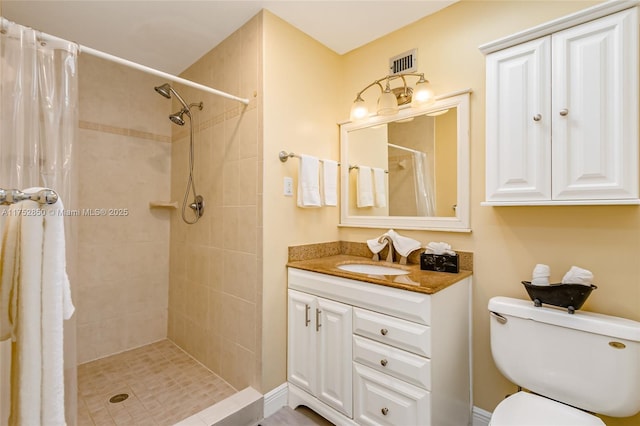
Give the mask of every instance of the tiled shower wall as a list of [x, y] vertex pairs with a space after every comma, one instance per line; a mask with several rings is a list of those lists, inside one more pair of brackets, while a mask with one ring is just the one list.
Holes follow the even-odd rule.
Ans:
[[171, 164], [170, 122], [167, 118], [171, 108], [170, 101], [156, 94], [152, 87], [163, 82], [153, 76], [83, 54], [79, 63], [79, 127], [76, 147], [79, 185], [78, 204], [80, 209], [105, 209], [106, 215], [91, 216], [79, 211], [80, 216], [69, 218], [78, 222], [78, 278], [74, 281], [76, 299], [78, 363], [82, 363], [143, 345], [166, 337], [168, 285], [169, 241], [170, 226], [169, 211], [149, 208], [149, 200], [169, 200]]
[[[198, 193], [205, 197], [205, 215], [194, 225], [186, 225], [177, 213], [171, 216], [171, 246], [168, 336], [175, 342], [237, 389], [250, 385], [259, 389], [261, 356], [262, 236], [262, 183], [261, 80], [261, 36], [262, 17], [260, 13], [180, 75], [186, 78], [250, 100], [248, 105], [178, 85], [178, 89], [188, 103], [203, 101], [203, 111], [194, 110], [193, 115], [197, 131], [195, 138], [195, 185]], [[187, 126], [173, 126], [171, 199], [182, 203], [188, 176], [189, 134]], [[180, 108], [175, 101], [173, 106], [176, 111]]]

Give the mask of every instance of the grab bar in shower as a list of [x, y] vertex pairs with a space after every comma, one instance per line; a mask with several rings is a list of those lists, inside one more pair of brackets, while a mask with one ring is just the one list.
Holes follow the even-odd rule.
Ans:
[[38, 192], [29, 194], [15, 189], [7, 190], [0, 188], [0, 205], [8, 205], [27, 200], [35, 201], [41, 204], [55, 204], [58, 200], [58, 195], [55, 191], [48, 189], [39, 190]]

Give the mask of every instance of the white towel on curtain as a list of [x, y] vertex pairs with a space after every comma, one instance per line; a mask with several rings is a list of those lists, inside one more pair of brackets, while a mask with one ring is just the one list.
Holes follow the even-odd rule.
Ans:
[[[63, 342], [63, 320], [70, 318], [75, 310], [71, 301], [69, 282], [66, 273], [63, 216], [56, 214], [63, 209], [61, 201], [53, 205], [41, 207], [34, 201], [24, 201], [11, 207], [3, 238], [2, 251], [0, 255], [0, 296], [2, 319], [2, 339], [9, 337], [13, 338], [12, 359], [11, 425], [65, 425]], [[30, 214], [21, 215], [21, 210]]]

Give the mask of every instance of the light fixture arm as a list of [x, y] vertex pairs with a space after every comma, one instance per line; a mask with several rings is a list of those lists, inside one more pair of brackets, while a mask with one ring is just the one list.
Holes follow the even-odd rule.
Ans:
[[388, 80], [389, 83], [394, 80], [399, 78], [402, 79], [404, 88], [408, 88], [405, 76], [406, 77], [409, 76], [419, 77], [419, 82], [427, 81], [424, 77], [424, 73], [403, 73], [399, 74], [386, 76], [382, 78], [376, 80], [357, 93], [356, 100], [361, 97], [364, 92], [375, 85], [379, 86], [382, 92], [385, 90], [381, 82]]
[[[365, 119], [368, 115], [368, 109], [362, 97], [363, 93], [373, 86], [377, 85], [380, 89], [381, 95], [378, 101], [378, 115], [391, 115], [397, 113], [399, 105], [403, 105], [411, 102], [414, 107], [427, 103], [433, 103], [435, 96], [428, 82], [424, 77], [424, 73], [400, 73], [393, 75], [388, 75], [374, 81], [358, 92], [351, 109], [351, 120], [354, 121]], [[409, 87], [406, 78], [410, 76], [419, 78], [414, 88]], [[391, 82], [397, 79], [402, 79], [402, 86], [391, 88]]]

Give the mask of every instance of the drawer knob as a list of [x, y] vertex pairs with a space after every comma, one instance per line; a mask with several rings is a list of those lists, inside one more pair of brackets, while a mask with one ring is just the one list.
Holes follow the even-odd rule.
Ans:
[[387, 415], [389, 410], [387, 409], [389, 408], [384, 407], [386, 408], [382, 408], [381, 411], [381, 413], [386, 416]]
[[388, 331], [388, 330], [383, 328], [383, 329], [380, 330], [380, 333], [383, 335], [387, 335]]
[[382, 366], [386, 366], [388, 363], [389, 362], [385, 359], [382, 359], [380, 362], [380, 363]]
[[542, 117], [541, 114], [536, 114], [533, 118], [533, 120], [537, 122], [541, 121]]

